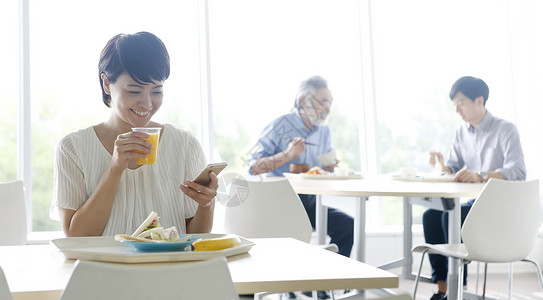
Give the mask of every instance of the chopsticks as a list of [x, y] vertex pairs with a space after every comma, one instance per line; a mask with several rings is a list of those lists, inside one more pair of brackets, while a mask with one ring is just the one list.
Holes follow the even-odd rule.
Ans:
[[[305, 142], [304, 141], [305, 145], [314, 146], [319, 146], [319, 144], [313, 143]], [[293, 141], [293, 138], [289, 139], [288, 143], [289, 143]]]

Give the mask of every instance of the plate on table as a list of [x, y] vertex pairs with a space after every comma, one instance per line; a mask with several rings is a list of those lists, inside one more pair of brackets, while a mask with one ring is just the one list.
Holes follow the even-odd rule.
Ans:
[[296, 173], [292, 173], [287, 172], [283, 173], [283, 175], [288, 178], [297, 179], [320, 179], [335, 180], [356, 179], [361, 179], [364, 177], [361, 175], [356, 174], [352, 174], [344, 176], [337, 176], [332, 173], [328, 174], [318, 174]]
[[[198, 236], [191, 235], [187, 241], [179, 242], [148, 242], [130, 241], [124, 240], [119, 242], [127, 244], [139, 251], [148, 252], [171, 251], [186, 251], [190, 250], [191, 243], [202, 238]], [[182, 238], [187, 235], [181, 235], [178, 237]]]
[[[164, 262], [187, 261], [194, 261], [203, 260], [219, 256], [228, 257], [236, 255], [248, 253], [255, 244], [250, 240], [240, 237], [241, 242], [240, 246], [220, 250], [208, 251], [191, 251], [193, 250], [181, 251], [177, 250], [173, 251], [141, 251], [126, 243], [122, 242], [116, 241], [113, 236], [106, 236], [104, 237], [80, 237], [62, 238], [51, 240], [51, 244], [58, 248], [60, 252], [65, 258], [74, 260], [78, 259], [122, 263], [143, 263]], [[217, 238], [225, 234], [211, 234], [193, 234], [194, 237], [205, 239], [210, 238]]]

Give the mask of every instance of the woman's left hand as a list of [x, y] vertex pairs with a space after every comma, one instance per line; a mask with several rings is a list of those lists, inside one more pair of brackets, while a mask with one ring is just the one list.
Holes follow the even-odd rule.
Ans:
[[201, 185], [192, 181], [186, 181], [185, 185], [181, 184], [180, 188], [183, 192], [185, 194], [198, 203], [200, 207], [209, 207], [215, 200], [217, 194], [218, 184], [218, 179], [215, 173], [212, 170], [209, 174], [211, 179], [211, 181], [207, 186]]

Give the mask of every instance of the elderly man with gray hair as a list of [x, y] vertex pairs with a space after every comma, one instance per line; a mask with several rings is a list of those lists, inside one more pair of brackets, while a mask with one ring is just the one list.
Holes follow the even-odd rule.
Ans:
[[[331, 142], [330, 128], [325, 123], [329, 113], [333, 100], [327, 81], [322, 76], [312, 76], [301, 83], [298, 89], [294, 105], [295, 110], [276, 119], [265, 127], [260, 137], [255, 151], [249, 161], [251, 175], [265, 174], [270, 177], [277, 176], [283, 176], [283, 173], [290, 171], [291, 166], [305, 165], [309, 167], [314, 166], [330, 171], [338, 164], [337, 160], [327, 165], [323, 165], [317, 158], [321, 155], [335, 150]], [[333, 208], [329, 208], [327, 231], [331, 238], [331, 242], [337, 245], [339, 249], [339, 254], [349, 257], [353, 243], [353, 218], [341, 211]], [[300, 198], [306, 210], [314, 229], [315, 227], [315, 219], [316, 199], [315, 195], [299, 194]], [[323, 292], [319, 292], [319, 299], [328, 299], [328, 295]], [[297, 170], [302, 173], [308, 169]]]

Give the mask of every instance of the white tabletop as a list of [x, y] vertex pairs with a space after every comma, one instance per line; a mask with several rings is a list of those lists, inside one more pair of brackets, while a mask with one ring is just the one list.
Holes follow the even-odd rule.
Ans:
[[[276, 239], [250, 239], [257, 244], [246, 254], [238, 255], [228, 258], [228, 265], [237, 291], [241, 294], [250, 294], [267, 291], [272, 292], [281, 292], [305, 290], [390, 288], [398, 287], [398, 276], [391, 273], [296, 240], [291, 238], [278, 238]], [[0, 246], [0, 265], [4, 271], [15, 300], [26, 299], [38, 299], [42, 300], [59, 299], [61, 292], [65, 288], [74, 269], [74, 260], [66, 260], [53, 245], [30, 245], [26, 246]]]
[[390, 176], [378, 176], [362, 179], [330, 180], [332, 179], [302, 179], [288, 178], [297, 193], [303, 194], [326, 195], [351, 196], [359, 197], [382, 196], [417, 197], [445, 197], [449, 198], [472, 197], [476, 197], [479, 193], [485, 184], [479, 183], [441, 182], [409, 181], [393, 180]]

